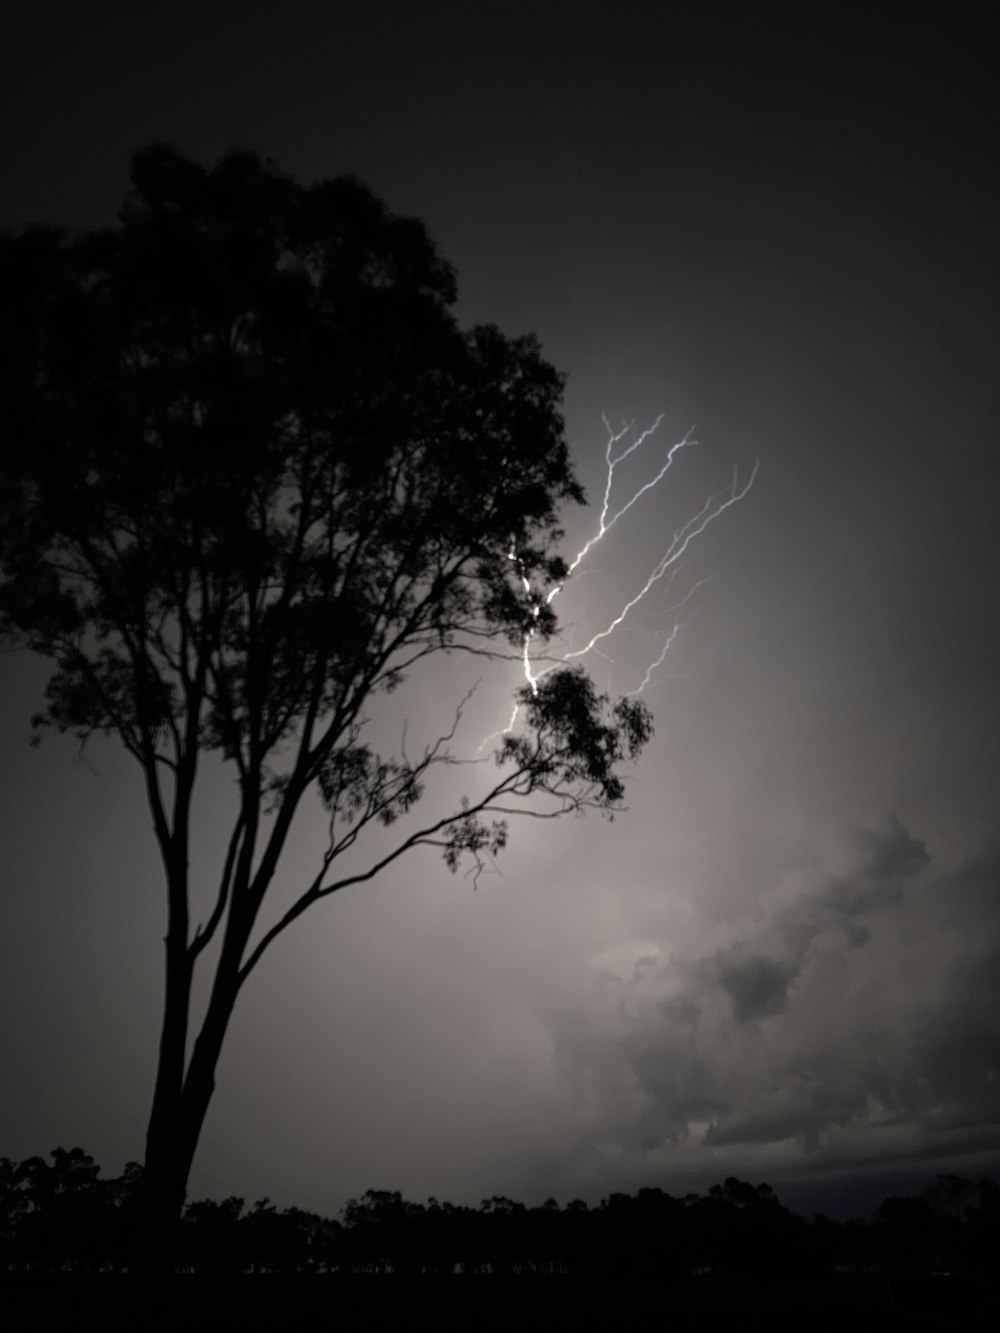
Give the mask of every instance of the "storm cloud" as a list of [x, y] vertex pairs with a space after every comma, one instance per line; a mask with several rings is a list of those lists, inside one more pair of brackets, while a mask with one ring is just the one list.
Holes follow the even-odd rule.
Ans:
[[731, 1145], [772, 1145], [787, 1163], [803, 1157], [846, 1161], [899, 1154], [919, 1140], [930, 1153], [986, 1142], [1000, 1119], [1000, 927], [994, 907], [1000, 875], [1000, 849], [993, 846], [948, 873], [935, 873], [922, 842], [892, 816], [876, 827], [849, 827], [822, 858], [781, 878], [745, 915], [714, 930], [696, 955], [646, 952], [627, 976], [603, 972], [591, 986], [589, 1004], [578, 994], [553, 1031], [557, 1063], [590, 1117], [593, 1149], [651, 1161], [670, 1144], [704, 1152]]

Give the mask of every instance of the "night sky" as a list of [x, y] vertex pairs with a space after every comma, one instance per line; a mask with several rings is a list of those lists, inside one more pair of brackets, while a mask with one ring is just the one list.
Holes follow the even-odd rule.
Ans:
[[[343, 6], [280, 5], [22, 5], [0, 53], [0, 223], [107, 224], [122, 201], [130, 152], [158, 137], [207, 165], [233, 144], [258, 148], [303, 182], [353, 172], [399, 213], [419, 215], [459, 275], [460, 318], [538, 334], [547, 357], [567, 373], [566, 425], [590, 507], [566, 514], [568, 558], [595, 532], [604, 484], [605, 425], [663, 423], [616, 474], [614, 496], [624, 503], [695, 423], [697, 441], [590, 554], [558, 602], [564, 652], [580, 646], [637, 592], [678, 526], [760, 459], [753, 489], [690, 545], [672, 588], [661, 582], [587, 663], [601, 689], [634, 691], [678, 620], [682, 626], [645, 693], [657, 734], [631, 776], [625, 815], [516, 825], [498, 870], [473, 885], [427, 852], [311, 911], [270, 952], [239, 1000], [189, 1193], [260, 1197], [329, 1213], [369, 1186], [474, 1203], [485, 1195], [598, 1199], [615, 1188], [702, 1189], [729, 1174], [769, 1182], [795, 1207], [854, 1208], [942, 1172], [1000, 1173], [1000, 635], [998, 631], [998, 134], [988, 36], [950, 6], [934, 21], [809, 7], [698, 8], [548, 3]], [[166, 902], [138, 767], [111, 742], [26, 744], [46, 673], [39, 659], [2, 657], [1, 1152], [16, 1159], [79, 1142], [111, 1173], [142, 1154], [158, 1026]], [[412, 679], [377, 725], [393, 746], [404, 717], [431, 733], [479, 671], [464, 665]], [[192, 861], [207, 898], [233, 802], [227, 774], [209, 767]], [[469, 753], [508, 718], [518, 669], [499, 664], [478, 689], [459, 738]], [[321, 812], [304, 811], [277, 897], [311, 875], [325, 844]]]

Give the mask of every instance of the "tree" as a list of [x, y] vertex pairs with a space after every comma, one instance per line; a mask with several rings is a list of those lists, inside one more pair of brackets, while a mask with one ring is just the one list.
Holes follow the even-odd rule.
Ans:
[[[636, 700], [609, 705], [580, 670], [554, 670], [521, 692], [521, 725], [501, 739], [488, 789], [410, 829], [430, 770], [455, 761], [446, 734], [418, 755], [378, 753], [365, 734], [371, 709], [424, 661], [446, 653], [519, 656], [528, 634], [541, 643], [556, 626], [550, 605], [529, 590], [561, 579], [559, 508], [585, 499], [570, 465], [560, 410], [563, 382], [530, 336], [510, 338], [488, 324], [462, 331], [454, 317], [455, 279], [418, 220], [394, 216], [358, 181], [346, 177], [303, 187], [251, 152], [230, 152], [210, 171], [159, 144], [137, 153], [117, 225], [80, 235], [34, 226], [0, 241], [3, 454], [0, 508], [0, 633], [52, 662], [43, 709], [32, 720], [34, 742], [48, 727], [85, 741], [95, 733], [116, 736], [138, 763], [164, 868], [168, 913], [163, 1017], [143, 1176], [147, 1243], [160, 1251], [174, 1233], [227, 1026], [239, 992], [272, 940], [307, 908], [424, 844], [440, 848], [450, 868], [500, 851], [512, 812], [551, 817], [593, 806], [611, 812], [622, 800], [621, 760], [634, 759], [651, 732], [649, 712]], [[211, 751], [233, 767], [239, 799], [211, 916], [192, 931], [188, 838], [201, 761]], [[329, 813], [330, 843], [293, 906], [263, 933], [260, 914], [301, 800], [316, 789]], [[409, 816], [394, 847], [378, 846], [366, 871], [337, 876], [341, 859], [369, 829]], [[219, 951], [206, 1010], [196, 1031], [191, 1009], [192, 976], [213, 939]]]

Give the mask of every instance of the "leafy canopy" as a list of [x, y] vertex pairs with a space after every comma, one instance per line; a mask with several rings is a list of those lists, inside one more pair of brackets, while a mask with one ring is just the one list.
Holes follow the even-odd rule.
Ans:
[[[85, 739], [94, 732], [116, 733], [143, 767], [164, 851], [183, 832], [165, 804], [164, 775], [181, 806], [190, 796], [198, 751], [216, 750], [237, 767], [245, 806], [291, 807], [314, 781], [332, 814], [355, 832], [372, 818], [387, 823], [417, 802], [428, 766], [447, 757], [446, 737], [416, 761], [374, 755], [362, 740], [366, 704], [429, 654], [459, 650], [493, 656], [520, 648], [529, 629], [544, 640], [556, 623], [550, 608], [525, 594], [521, 574], [537, 587], [561, 578], [559, 510], [584, 498], [570, 465], [560, 409], [563, 381], [530, 337], [510, 338], [489, 324], [462, 331], [454, 318], [455, 279], [418, 220], [393, 216], [357, 179], [341, 178], [303, 187], [251, 152], [232, 152], [208, 170], [157, 144], [136, 155], [118, 225], [81, 235], [35, 227], [0, 241], [3, 458], [0, 475], [0, 632], [53, 661], [44, 708], [32, 721]], [[558, 809], [621, 801], [618, 760], [636, 754], [651, 730], [645, 707], [624, 701], [610, 714], [582, 671], [557, 671], [523, 695], [527, 732], [506, 738], [498, 754], [502, 775], [488, 797], [425, 831], [450, 858], [503, 842], [499, 824], [486, 831], [478, 816], [506, 801], [548, 791]]]

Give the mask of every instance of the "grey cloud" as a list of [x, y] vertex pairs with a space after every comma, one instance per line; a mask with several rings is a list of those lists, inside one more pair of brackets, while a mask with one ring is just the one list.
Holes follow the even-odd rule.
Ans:
[[745, 952], [741, 945], [727, 952], [720, 951], [713, 960], [709, 970], [730, 997], [737, 1020], [742, 1023], [779, 1012], [785, 1008], [789, 985], [799, 974], [799, 968], [795, 963], [781, 962], [758, 953]]
[[853, 868], [855, 880], [883, 881], [896, 876], [908, 877], [920, 871], [929, 861], [925, 843], [913, 837], [896, 816], [890, 814], [881, 825], [873, 828], [851, 826], [846, 834], [854, 853]]
[[704, 1135], [704, 1144], [715, 1147], [726, 1146], [733, 1144], [753, 1145], [780, 1142], [794, 1138], [800, 1131], [803, 1109], [793, 1104], [790, 1108], [775, 1108], [766, 1113], [724, 1117], [710, 1123]]
[[1000, 916], [996, 909], [1000, 854], [995, 848], [954, 870], [931, 877], [926, 849], [892, 817], [877, 828], [848, 830], [829, 857], [786, 877], [759, 898], [751, 914], [724, 929], [700, 955], [647, 958], [621, 983], [614, 1005], [576, 1007], [554, 1033], [558, 1061], [591, 1091], [592, 1142], [611, 1141], [639, 1160], [680, 1143], [708, 1154], [738, 1145], [770, 1145], [788, 1160], [838, 1160], [911, 1152], [917, 1139], [951, 1152], [979, 1141], [1000, 1118]]

